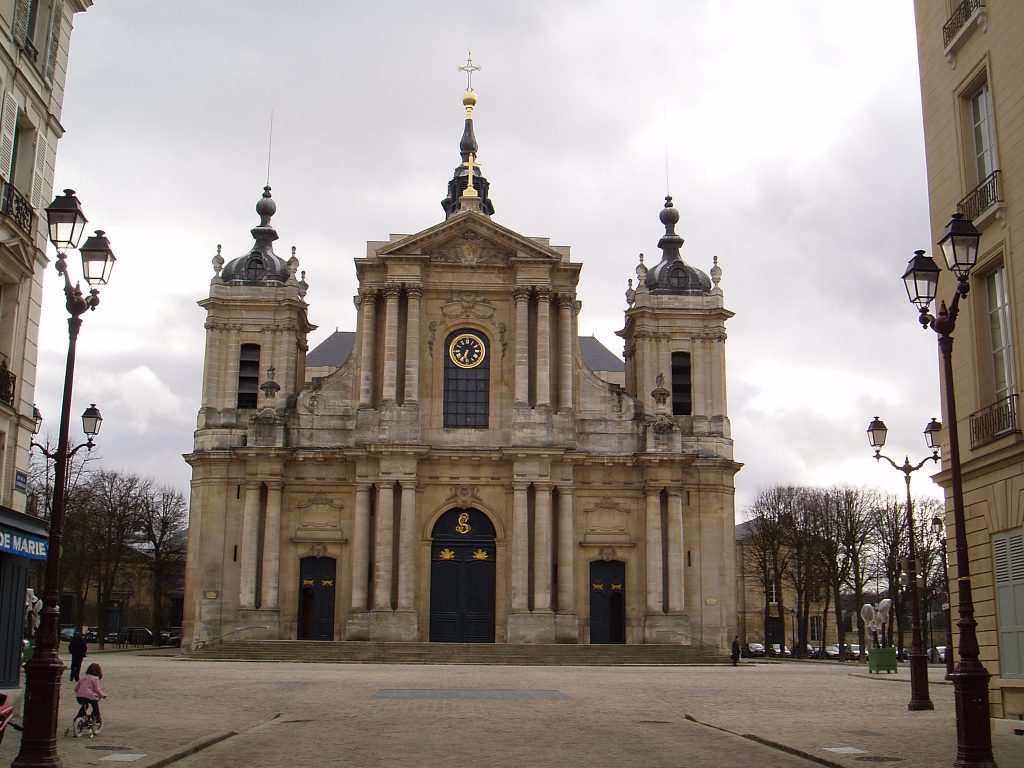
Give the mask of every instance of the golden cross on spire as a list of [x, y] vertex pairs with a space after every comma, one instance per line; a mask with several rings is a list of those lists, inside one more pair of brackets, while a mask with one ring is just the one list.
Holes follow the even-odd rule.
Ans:
[[468, 53], [466, 65], [460, 66], [456, 69], [467, 73], [467, 91], [473, 91], [471, 81], [473, 72], [479, 71], [483, 68], [473, 64], [471, 56], [471, 49]]

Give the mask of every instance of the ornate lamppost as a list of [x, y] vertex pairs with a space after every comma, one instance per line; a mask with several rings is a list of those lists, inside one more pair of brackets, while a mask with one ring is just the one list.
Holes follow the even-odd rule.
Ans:
[[[73, 190], [65, 190], [63, 196], [58, 196], [46, 210], [50, 240], [57, 251], [56, 271], [64, 278], [64, 291], [68, 314], [69, 339], [57, 449], [53, 456], [55, 463], [55, 487], [50, 518], [44, 588], [44, 603], [34, 656], [26, 663], [26, 692], [24, 726], [20, 751], [11, 768], [56, 767], [62, 765], [56, 750], [56, 737], [61, 675], [64, 667], [58, 656], [59, 634], [59, 577], [67, 470], [70, 457], [69, 436], [76, 344], [84, 312], [95, 309], [99, 302], [97, 286], [107, 284], [115, 258], [103, 231], [97, 231], [78, 249], [86, 220]], [[92, 289], [84, 296], [79, 285], [73, 286], [67, 273], [66, 250], [80, 250], [84, 277]], [[86, 423], [82, 426], [98, 431], [98, 422]]]
[[[82, 414], [83, 431], [87, 437], [87, 441], [69, 449], [66, 459], [68, 462], [73, 455], [83, 448], [91, 451], [95, 446], [93, 439], [98, 433], [103, 420], [100, 411], [93, 402]], [[51, 451], [44, 445], [34, 441], [30, 441], [30, 446], [36, 448], [49, 460], [56, 462], [59, 456], [59, 450]], [[34, 422], [33, 435], [38, 435], [42, 428], [43, 416], [37, 407], [33, 406], [33, 418]], [[65, 476], [65, 499], [70, 478]]]
[[949, 431], [949, 461], [954, 520], [958, 591], [959, 662], [950, 677], [954, 686], [958, 750], [955, 768], [995, 768], [992, 751], [988, 685], [990, 675], [981, 662], [975, 620], [965, 519], [952, 361], [953, 333], [959, 310], [959, 301], [969, 293], [968, 276], [976, 261], [981, 233], [958, 212], [953, 215], [939, 243], [946, 265], [956, 278], [957, 285], [949, 306], [943, 301], [936, 316], [929, 313], [929, 307], [936, 298], [940, 269], [933, 259], [918, 250], [910, 260], [903, 276], [909, 299], [919, 309], [921, 325], [937, 333], [946, 409], [945, 421]]
[[870, 423], [867, 430], [870, 446], [875, 449], [874, 457], [876, 461], [884, 459], [893, 467], [904, 474], [906, 487], [906, 519], [909, 536], [909, 556], [906, 571], [909, 584], [912, 624], [912, 649], [909, 655], [911, 683], [911, 697], [907, 708], [912, 711], [933, 710], [934, 706], [929, 696], [928, 683], [927, 653], [924, 648], [921, 624], [917, 575], [917, 559], [912, 500], [910, 488], [912, 473], [920, 469], [929, 461], [939, 462], [939, 446], [934, 438], [941, 430], [941, 425], [933, 418], [924, 429], [925, 442], [933, 453], [912, 466], [907, 456], [901, 466], [880, 452], [886, 441], [887, 426], [876, 416]]
[[946, 645], [944, 655], [944, 661], [946, 668], [946, 679], [949, 679], [954, 669], [953, 658], [952, 624], [949, 597], [949, 584], [946, 549], [947, 543], [945, 532], [945, 524], [942, 518], [937, 515], [931, 520], [931, 529], [939, 548], [942, 573], [946, 598], [944, 609], [946, 620]]

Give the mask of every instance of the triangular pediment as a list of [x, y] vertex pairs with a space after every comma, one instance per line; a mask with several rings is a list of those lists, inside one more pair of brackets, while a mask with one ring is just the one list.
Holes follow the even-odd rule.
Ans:
[[519, 234], [494, 222], [488, 217], [472, 211], [465, 211], [421, 232], [401, 238], [378, 249], [376, 253], [378, 258], [410, 257], [428, 257], [431, 262], [446, 263], [470, 266], [506, 264], [513, 259], [533, 259], [545, 261], [561, 261], [563, 256], [560, 251], [536, 240]]

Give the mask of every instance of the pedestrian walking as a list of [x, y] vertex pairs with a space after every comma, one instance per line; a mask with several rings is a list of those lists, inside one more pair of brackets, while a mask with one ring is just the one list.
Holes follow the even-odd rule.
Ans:
[[76, 630], [68, 645], [68, 650], [71, 655], [70, 678], [71, 681], [78, 681], [83, 660], [87, 653], [87, 644], [81, 632]]
[[739, 639], [738, 635], [736, 635], [732, 643], [731, 654], [732, 666], [737, 666], [741, 653]]

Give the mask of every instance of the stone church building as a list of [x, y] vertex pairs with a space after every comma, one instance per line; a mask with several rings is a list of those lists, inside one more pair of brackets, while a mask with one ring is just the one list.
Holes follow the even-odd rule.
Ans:
[[295, 259], [276, 255], [270, 187], [255, 207], [260, 219], [247, 253], [226, 263], [217, 253], [208, 297], [198, 303], [207, 311], [205, 364], [194, 450], [185, 457], [193, 471], [183, 634], [186, 645], [229, 637], [287, 639], [527, 643], [664, 643], [727, 649], [737, 623], [734, 548], [734, 463], [726, 399], [725, 310], [717, 262], [709, 275], [682, 261], [671, 197], [661, 210], [660, 262], [648, 269], [641, 262], [628, 292], [623, 330], [625, 365], [592, 338], [578, 338], [580, 268], [565, 247], [516, 233], [495, 222], [488, 181], [479, 168], [473, 118], [475, 92], [466, 91], [461, 156], [442, 203], [445, 219], [421, 232], [368, 243], [365, 257], [355, 259], [357, 326], [354, 333], [335, 333], [311, 353], [305, 277]]

